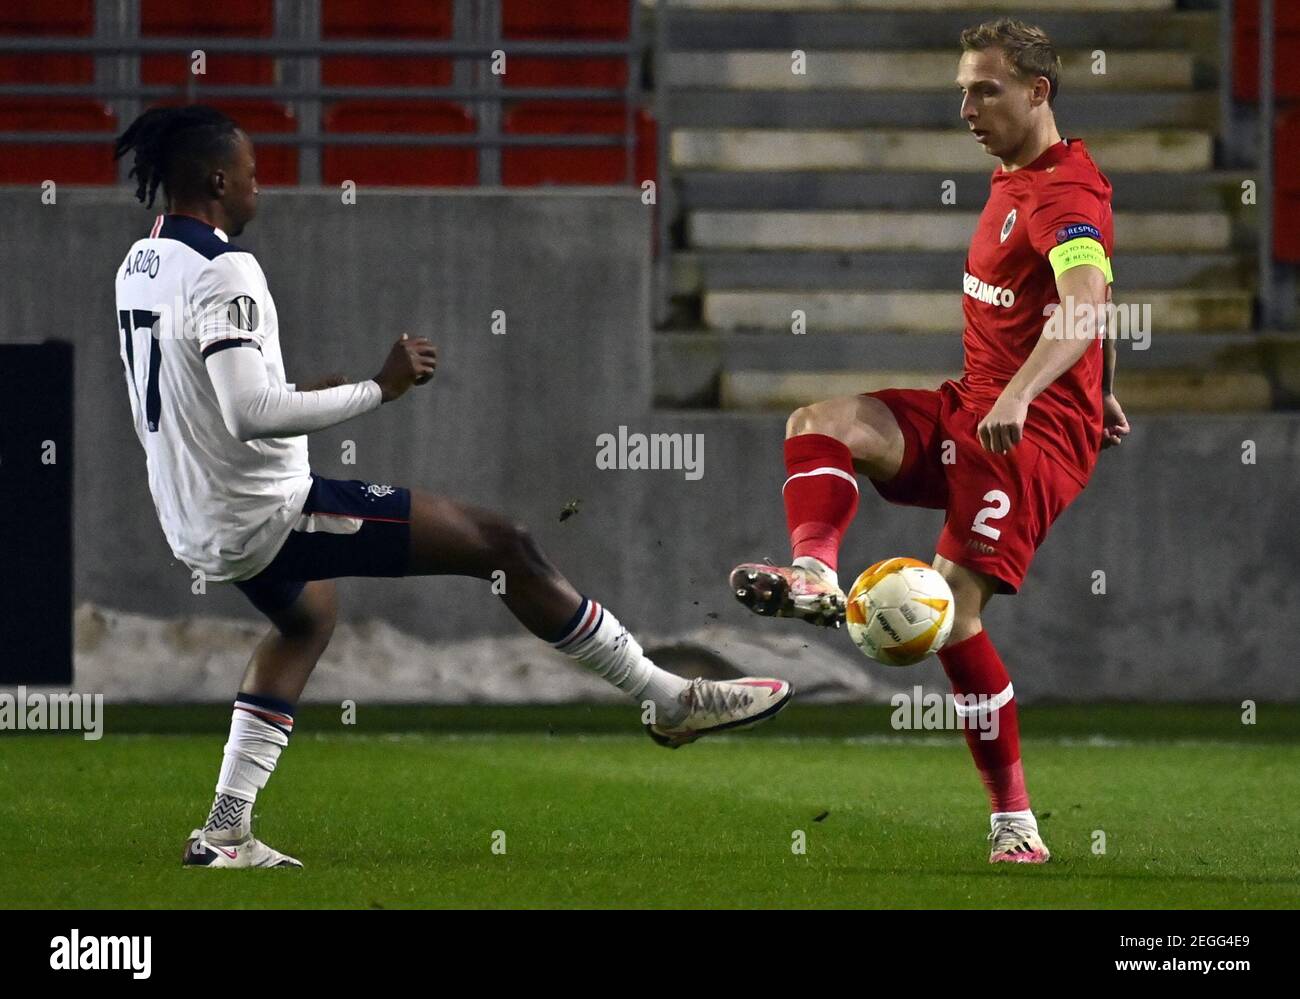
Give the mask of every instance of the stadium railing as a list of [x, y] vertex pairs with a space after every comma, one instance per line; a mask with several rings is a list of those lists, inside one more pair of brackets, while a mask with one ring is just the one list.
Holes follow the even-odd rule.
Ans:
[[[141, 37], [137, 3], [120, 0], [97, 4], [95, 35], [0, 35], [0, 56], [94, 56], [96, 64], [94, 83], [0, 83], [0, 98], [74, 98], [105, 103], [122, 126], [152, 101], [265, 100], [294, 106], [296, 126], [291, 132], [249, 130], [257, 145], [288, 146], [299, 150], [296, 182], [309, 185], [323, 182], [321, 148], [356, 146], [411, 147], [469, 147], [478, 151], [477, 183], [501, 183], [501, 150], [517, 147], [622, 149], [622, 172], [611, 183], [639, 183], [637, 154], [638, 118], [644, 104], [640, 66], [643, 53], [637, 0], [624, 0], [628, 9], [628, 36], [621, 40], [530, 41], [501, 37], [499, 9], [494, 20], [481, 15], [497, 5], [456, 0], [458, 37], [447, 39], [322, 40], [319, 0], [294, 6], [295, 19], [277, 16], [271, 38], [191, 35], [171, 37]], [[420, 86], [322, 85], [321, 62], [330, 57], [420, 57], [487, 64], [503, 54], [508, 68], [512, 59], [589, 60], [600, 57], [622, 59], [626, 66], [623, 86], [503, 86], [500, 78], [486, 71], [477, 85]], [[400, 102], [462, 102], [474, 109], [474, 131], [443, 134], [428, 132], [329, 132], [322, 127], [330, 102], [345, 100]], [[279, 61], [282, 83], [206, 83], [201, 75], [189, 73], [184, 85], [141, 82], [141, 63], [147, 56], [180, 55], [187, 60], [201, 50], [209, 60], [223, 55], [262, 56]], [[618, 102], [623, 114], [622, 128], [618, 132], [603, 131], [530, 133], [503, 129], [502, 105], [529, 102]], [[53, 145], [111, 142], [114, 133], [54, 127], [46, 130], [0, 128], [0, 144]], [[480, 16], [460, 17], [462, 8]]]

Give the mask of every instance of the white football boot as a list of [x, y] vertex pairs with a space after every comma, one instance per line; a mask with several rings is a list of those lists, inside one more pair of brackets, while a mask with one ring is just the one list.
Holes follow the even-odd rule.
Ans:
[[746, 677], [731, 681], [694, 679], [678, 697], [678, 702], [687, 709], [686, 717], [674, 724], [646, 724], [646, 731], [657, 744], [674, 749], [709, 734], [746, 729], [773, 717], [787, 705], [793, 694], [793, 685], [779, 679]]
[[833, 580], [800, 566], [785, 567], [756, 563], [738, 565], [730, 574], [730, 583], [734, 596], [754, 613], [766, 616], [798, 618], [819, 626], [839, 628], [845, 619], [846, 595]]
[[203, 830], [195, 829], [191, 834], [182, 857], [182, 865], [186, 867], [229, 868], [303, 868], [302, 863], [298, 860], [272, 849], [251, 835], [234, 843], [214, 843], [205, 837]]
[[989, 863], [1022, 863], [1041, 864], [1050, 861], [1050, 853], [1040, 836], [1035, 819], [1004, 815], [1000, 817], [996, 815], [991, 817], [991, 831], [988, 838], [992, 843]]

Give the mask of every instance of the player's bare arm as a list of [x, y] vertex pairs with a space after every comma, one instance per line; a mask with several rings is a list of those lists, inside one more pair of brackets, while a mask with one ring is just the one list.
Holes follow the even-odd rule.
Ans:
[[977, 429], [981, 444], [987, 451], [1005, 454], [1021, 441], [1030, 403], [1045, 389], [1079, 360], [1097, 337], [1104, 334], [1107, 298], [1107, 280], [1101, 269], [1090, 264], [1074, 267], [1061, 273], [1056, 280], [1062, 314], [1051, 317], [1036, 345], [1022, 366], [1008, 383]]
[[[1114, 338], [1108, 336], [1103, 341], [1103, 358], [1102, 389], [1103, 419], [1101, 445], [1103, 449], [1119, 445], [1132, 429], [1115, 394], [1114, 382], [1117, 362], [1117, 349]], [[1113, 286], [1107, 285], [1107, 303], [1111, 301]]]

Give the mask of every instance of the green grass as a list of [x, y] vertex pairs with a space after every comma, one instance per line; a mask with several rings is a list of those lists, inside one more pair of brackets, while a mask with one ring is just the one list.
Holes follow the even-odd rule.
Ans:
[[[354, 730], [339, 726], [337, 710], [307, 709], [257, 810], [258, 834], [305, 861], [306, 871], [216, 872], [179, 869], [185, 834], [204, 817], [219, 760], [229, 708], [120, 708], [110, 712], [102, 742], [63, 734], [0, 737], [0, 904], [15, 907], [373, 907], [450, 906], [1297, 907], [1300, 903], [1300, 708], [1261, 706], [1259, 726], [1242, 726], [1233, 706], [1085, 709], [1043, 706], [1024, 710], [1024, 752], [1033, 798], [1055, 860], [1044, 868], [992, 867], [985, 861], [986, 804], [962, 740], [955, 732], [872, 740], [890, 733], [887, 709], [796, 707], [761, 731], [664, 752], [635, 731], [635, 712], [609, 708], [362, 709]], [[806, 833], [806, 855], [790, 850], [794, 831]], [[1092, 853], [1094, 830], [1105, 831], [1106, 854]], [[505, 832], [506, 854], [491, 852], [495, 830]]]

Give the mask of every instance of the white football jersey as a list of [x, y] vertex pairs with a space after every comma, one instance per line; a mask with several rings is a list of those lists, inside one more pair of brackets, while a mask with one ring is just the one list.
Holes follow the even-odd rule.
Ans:
[[214, 581], [241, 580], [253, 576], [271, 561], [295, 524], [311, 485], [306, 436], [241, 441], [229, 432], [205, 365], [205, 356], [230, 347], [259, 349], [271, 384], [292, 388], [285, 380], [275, 307], [261, 269], [253, 254], [231, 243], [225, 233], [194, 217], [159, 215], [147, 237], [133, 244], [116, 275], [119, 345], [135, 429], [145, 451], [149, 486], [164, 535], [177, 559]]

